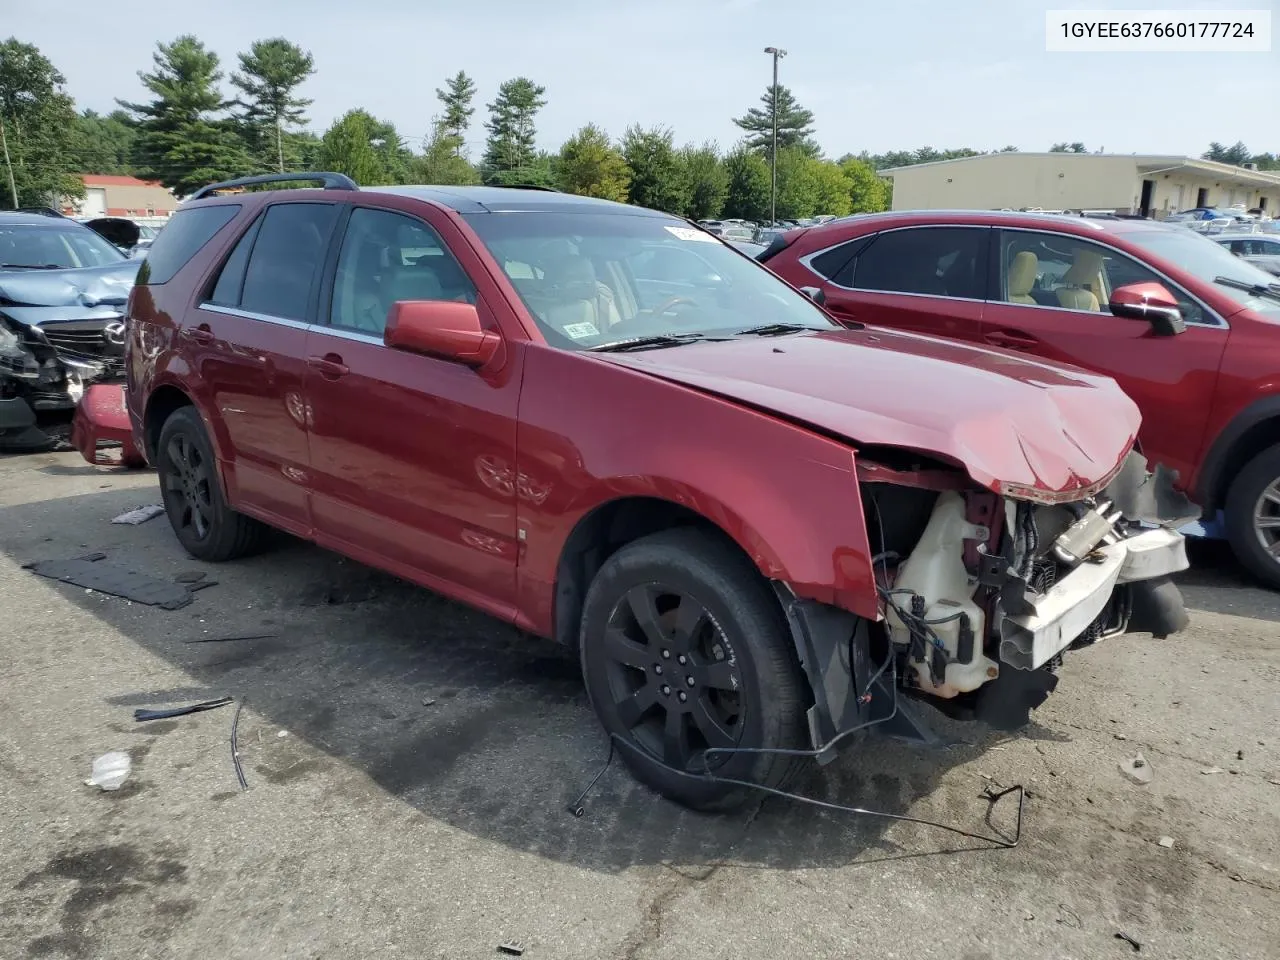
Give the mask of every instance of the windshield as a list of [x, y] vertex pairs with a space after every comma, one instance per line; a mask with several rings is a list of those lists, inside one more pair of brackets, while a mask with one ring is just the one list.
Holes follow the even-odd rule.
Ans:
[[77, 225], [66, 225], [55, 222], [50, 224], [0, 224], [0, 264], [7, 268], [21, 267], [42, 269], [95, 267], [119, 262], [128, 258], [93, 230]]
[[[1179, 267], [1206, 283], [1213, 283], [1215, 277], [1223, 276], [1245, 283], [1266, 286], [1277, 282], [1277, 278], [1240, 258], [1213, 240], [1196, 233], [1179, 228], [1166, 230], [1140, 230], [1125, 234], [1126, 239], [1154, 255]], [[1257, 312], [1267, 314], [1270, 319], [1280, 319], [1280, 302], [1256, 296], [1247, 291], [1216, 284], [1215, 288], [1244, 307]]]
[[705, 232], [676, 219], [611, 213], [484, 213], [465, 217], [512, 283], [549, 343], [564, 349], [579, 350], [652, 336], [730, 336], [753, 327], [783, 324], [822, 330], [840, 327], [805, 296], [794, 291], [761, 266]]

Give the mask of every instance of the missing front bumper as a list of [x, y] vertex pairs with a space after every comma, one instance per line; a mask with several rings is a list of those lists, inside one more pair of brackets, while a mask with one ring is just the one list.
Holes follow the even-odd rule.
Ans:
[[1064, 577], [1035, 601], [1032, 613], [1005, 616], [1000, 625], [1000, 659], [1009, 666], [1023, 670], [1036, 670], [1061, 653], [1103, 613], [1118, 586], [1165, 578], [1189, 567], [1184, 540], [1180, 534], [1161, 528], [1144, 532], [1096, 550], [1090, 558]]

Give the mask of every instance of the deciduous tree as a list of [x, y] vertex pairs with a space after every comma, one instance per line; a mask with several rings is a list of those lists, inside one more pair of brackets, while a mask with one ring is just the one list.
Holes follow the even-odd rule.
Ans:
[[771, 188], [770, 167], [762, 156], [741, 144], [725, 158], [724, 165], [728, 181], [727, 193], [722, 216], [762, 222], [769, 214]]
[[631, 175], [626, 159], [614, 145], [606, 132], [596, 125], [588, 123], [562, 145], [557, 166], [557, 178], [561, 189], [576, 194], [623, 202], [627, 201]]
[[35, 46], [11, 38], [0, 44], [0, 206], [56, 204], [61, 197], [83, 195], [83, 183], [74, 175], [74, 142], [77, 120], [72, 99], [63, 89], [65, 78]]
[[632, 173], [629, 194], [630, 202], [636, 205], [673, 213], [682, 213], [689, 204], [689, 186], [674, 146], [673, 134], [670, 129], [658, 127], [644, 129], [637, 125], [633, 125], [626, 130], [622, 142], [622, 153]]
[[728, 193], [729, 177], [714, 142], [707, 142], [700, 146], [687, 145], [679, 151], [679, 160], [683, 170], [683, 177], [688, 186], [688, 200], [684, 212], [691, 220], [714, 219], [720, 215]]

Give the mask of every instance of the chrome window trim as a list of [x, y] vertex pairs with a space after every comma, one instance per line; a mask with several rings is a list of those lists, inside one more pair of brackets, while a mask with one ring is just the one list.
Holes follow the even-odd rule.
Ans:
[[206, 301], [198, 304], [198, 309], [244, 319], [255, 320], [296, 329], [308, 330], [313, 325], [303, 321], [248, 311], [235, 307], [230, 307]]
[[798, 261], [815, 276], [823, 282], [841, 290], [863, 293], [919, 297], [927, 299], [982, 303], [987, 302], [980, 298], [957, 297], [901, 291], [849, 287], [835, 282], [823, 275], [813, 267], [811, 261], [820, 255], [855, 241], [878, 237], [885, 234], [910, 230], [933, 229], [968, 229], [987, 230], [996, 229], [990, 225], [980, 224], [948, 223], [946, 224], [911, 224], [888, 228], [852, 237], [807, 255]]
[[245, 319], [254, 320], [310, 332], [330, 334], [346, 339], [385, 347], [383, 337], [320, 323], [311, 323], [224, 306], [207, 302], [198, 303], [198, 309], [214, 313]]
[[[1157, 276], [1175, 290], [1181, 291], [1187, 299], [1199, 305], [1204, 314], [1215, 319], [1217, 323], [1207, 323], [1199, 321], [1183, 320], [1187, 325], [1200, 328], [1230, 330], [1229, 324], [1219, 313], [1198, 297], [1192, 294], [1166, 274], [1152, 265], [1139, 260], [1131, 254], [1112, 245], [1090, 238], [1080, 237], [1071, 233], [1019, 226], [999, 227], [1004, 232], [1034, 233], [1079, 240], [1085, 243], [1092, 243], [1136, 263]], [[1095, 316], [1103, 312], [1079, 310], [1072, 308], [1047, 306], [1038, 304], [1017, 304], [1004, 300], [992, 300], [987, 302], [1032, 309], [1054, 310]], [[1107, 312], [1102, 315], [1115, 316]]]

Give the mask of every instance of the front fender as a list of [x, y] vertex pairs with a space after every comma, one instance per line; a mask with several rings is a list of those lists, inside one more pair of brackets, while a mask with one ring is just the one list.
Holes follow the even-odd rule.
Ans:
[[642, 497], [678, 503], [717, 525], [749, 555], [765, 577], [788, 584], [798, 596], [831, 604], [870, 618], [878, 616], [878, 604], [852, 449], [845, 443], [705, 393], [585, 356], [531, 345], [521, 399], [518, 451], [520, 471], [530, 485], [547, 492], [537, 504], [521, 497], [518, 524], [526, 543], [521, 563], [524, 574], [544, 584], [553, 584], [564, 544], [578, 523], [601, 505], [623, 498]]

